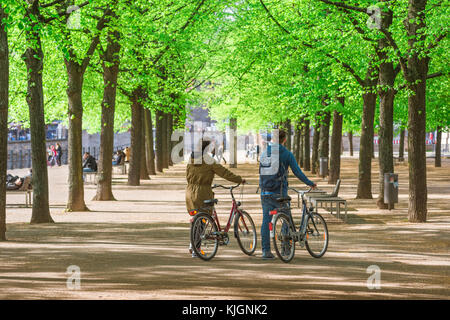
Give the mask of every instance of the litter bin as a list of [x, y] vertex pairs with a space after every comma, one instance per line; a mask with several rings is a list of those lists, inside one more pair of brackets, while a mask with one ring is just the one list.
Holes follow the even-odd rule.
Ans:
[[392, 208], [394, 203], [398, 203], [398, 174], [390, 173], [385, 173], [384, 176], [384, 202], [389, 205], [388, 206], [389, 210]]
[[327, 176], [328, 176], [328, 158], [326, 157], [320, 157], [319, 162], [319, 175], [323, 178]]

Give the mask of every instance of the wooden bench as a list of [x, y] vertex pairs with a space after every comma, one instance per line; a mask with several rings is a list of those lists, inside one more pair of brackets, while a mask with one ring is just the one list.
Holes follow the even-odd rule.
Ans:
[[15, 190], [7, 190], [7, 194], [24, 194], [25, 196], [25, 204], [27, 208], [32, 206], [32, 189], [30, 189], [31, 182], [31, 178], [32, 177], [28, 176], [27, 177], [26, 176], [22, 185], [19, 189]]
[[323, 204], [325, 204], [325, 208], [328, 208], [328, 204], [330, 204], [330, 214], [333, 214], [333, 204], [336, 204], [336, 217], [340, 220], [341, 204], [345, 204], [344, 205], [345, 212], [344, 221], [347, 222], [347, 202], [346, 200], [339, 197], [319, 197], [315, 198], [311, 197], [310, 201], [316, 209], [320, 208], [324, 208]]
[[330, 214], [333, 214], [333, 204], [336, 204], [336, 215], [339, 220], [340, 218], [341, 204], [344, 204], [345, 214], [344, 221], [347, 222], [347, 200], [338, 197], [341, 181], [342, 180], [338, 179], [335, 187], [332, 193], [330, 194], [323, 193], [319, 194], [308, 193], [307, 195], [308, 201], [310, 201], [316, 209], [323, 208], [323, 204], [325, 204], [325, 208], [329, 209], [328, 208], [328, 204], [330, 204]]

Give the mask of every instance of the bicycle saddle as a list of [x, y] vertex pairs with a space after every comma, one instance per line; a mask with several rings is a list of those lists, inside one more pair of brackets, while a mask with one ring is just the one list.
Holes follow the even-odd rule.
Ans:
[[210, 199], [208, 200], [204, 200], [204, 204], [210, 206], [211, 206], [218, 203], [218, 199]]
[[291, 201], [291, 197], [289, 196], [284, 197], [276, 198], [276, 201], [279, 202], [283, 203], [286, 202]]

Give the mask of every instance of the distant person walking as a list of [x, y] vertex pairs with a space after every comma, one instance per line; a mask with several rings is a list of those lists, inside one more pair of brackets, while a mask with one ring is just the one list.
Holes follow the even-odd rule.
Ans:
[[50, 167], [52, 167], [56, 164], [57, 154], [54, 144], [50, 146], [49, 155], [49, 163]]
[[62, 153], [62, 149], [60, 144], [58, 143], [56, 143], [55, 151], [56, 153], [56, 164], [59, 166], [61, 166]]
[[222, 160], [223, 160], [225, 164], [227, 163], [226, 160], [223, 155], [224, 151], [223, 142], [222, 144], [218, 146], [217, 151], [217, 153], [215, 153], [215, 157], [216, 157], [219, 164], [220, 164]]

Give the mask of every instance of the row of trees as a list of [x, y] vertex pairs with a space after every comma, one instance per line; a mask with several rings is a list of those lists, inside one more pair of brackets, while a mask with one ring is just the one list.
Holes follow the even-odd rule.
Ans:
[[[88, 211], [85, 203], [82, 169], [82, 129], [101, 132], [98, 182], [95, 200], [114, 200], [111, 186], [113, 139], [115, 130], [131, 128], [131, 157], [128, 185], [139, 185], [141, 180], [170, 165], [170, 136], [173, 129], [184, 123], [186, 102], [196, 100], [195, 89], [202, 84], [197, 81], [213, 51], [220, 50], [223, 41], [210, 37], [219, 29], [226, 2], [217, 0], [179, 1], [163, 1], [93, 0], [89, 1], [49, 0], [10, 1], [1, 2], [0, 55], [1, 126], [0, 141], [2, 150], [6, 147], [7, 125], [8, 121], [22, 121], [30, 126], [32, 146], [33, 194], [32, 223], [48, 223], [53, 221], [49, 211], [47, 166], [45, 156], [45, 121], [65, 118], [69, 131], [69, 167], [67, 211]], [[5, 239], [5, 183], [0, 184], [0, 236]], [[0, 159], [1, 178], [6, 177], [6, 159]], [[156, 158], [153, 150], [153, 126], [156, 126]]]
[[[371, 199], [373, 143], [375, 129], [379, 136], [379, 190], [377, 203], [380, 208], [388, 208], [383, 202], [383, 173], [394, 172], [392, 143], [395, 124], [408, 130], [409, 194], [409, 220], [413, 222], [427, 221], [427, 203], [425, 137], [426, 130], [442, 130], [449, 127], [448, 88], [448, 9], [442, 1], [422, 0], [400, 1], [332, 1], [324, 0], [267, 2], [263, 0], [247, 0], [234, 7], [234, 19], [227, 24], [231, 34], [227, 52], [215, 67], [222, 68], [227, 74], [217, 78], [214, 92], [208, 96], [212, 114], [218, 119], [237, 118], [240, 125], [265, 127], [268, 123], [277, 124], [289, 122], [298, 130], [308, 130], [311, 124], [316, 132], [313, 140], [312, 171], [317, 172], [318, 157], [330, 157], [330, 183], [334, 183], [339, 176], [341, 131], [360, 132], [359, 172], [356, 196], [361, 199]], [[304, 167], [309, 170], [309, 147], [305, 139], [303, 155]], [[332, 143], [329, 151], [328, 140], [332, 125]]]
[[[96, 200], [112, 200], [111, 161], [114, 131], [131, 128], [131, 160], [128, 183], [137, 186], [140, 180], [170, 165], [170, 134], [174, 128], [184, 123], [186, 104], [202, 100], [208, 103], [212, 117], [229, 121], [231, 127], [261, 129], [279, 125], [296, 129], [296, 152], [304, 167], [317, 171], [317, 158], [330, 155], [330, 184], [339, 176], [339, 148], [342, 131], [361, 134], [357, 198], [371, 198], [371, 165], [374, 130], [378, 130], [380, 138], [380, 197], [383, 188], [382, 177], [384, 172], [393, 172], [392, 138], [394, 123], [408, 129], [409, 193], [409, 221], [426, 221], [427, 207], [425, 145], [425, 130], [438, 128], [438, 132], [449, 127], [448, 88], [448, 9], [441, 0], [379, 1], [340, 1], [324, 0], [267, 2], [263, 0], [228, 1], [220, 0], [141, 1], [117, 0], [3, 0], [0, 7], [0, 155], [6, 153], [7, 121], [21, 121], [29, 124], [31, 131], [34, 180], [32, 223], [52, 222], [48, 200], [48, 180], [45, 155], [45, 122], [65, 117], [69, 132], [69, 178], [68, 211], [88, 210], [85, 203], [81, 163], [81, 135], [83, 128], [101, 133], [102, 140], [99, 163], [99, 179]], [[0, 236], [4, 239], [5, 221], [5, 184], [0, 182]], [[313, 126], [315, 130], [310, 163], [308, 131]], [[196, 91], [211, 79], [212, 90]], [[156, 129], [156, 158], [153, 152], [153, 125]], [[6, 159], [0, 159], [0, 172], [6, 171]], [[377, 204], [382, 208], [386, 207], [381, 197]], [[330, 129], [333, 143], [328, 146]]]

